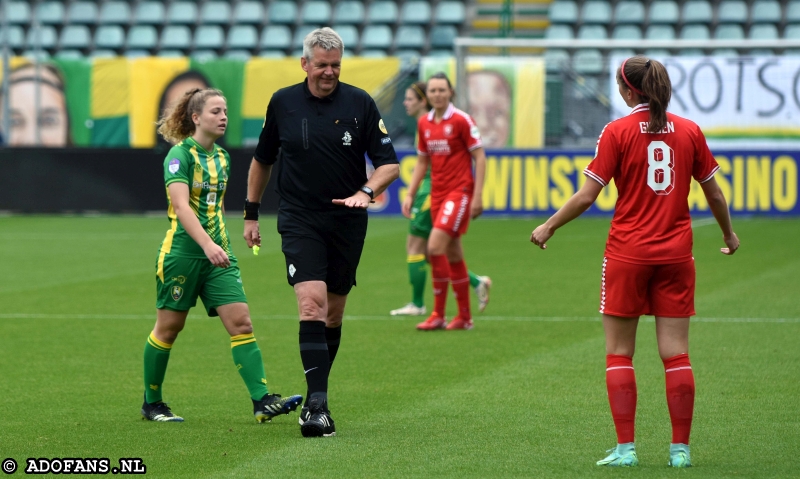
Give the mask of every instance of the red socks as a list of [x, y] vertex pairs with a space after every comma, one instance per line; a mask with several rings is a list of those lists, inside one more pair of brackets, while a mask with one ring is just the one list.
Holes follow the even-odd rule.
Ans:
[[619, 355], [606, 355], [607, 364], [606, 375], [607, 388], [609, 401], [617, 435], [617, 443], [622, 444], [634, 442], [634, 427], [637, 397], [637, 390], [635, 376], [631, 357]]
[[450, 272], [450, 278], [458, 305], [459, 317], [464, 320], [471, 320], [469, 288], [470, 290], [470, 286], [468, 272], [463, 258], [460, 262], [449, 264]]
[[434, 310], [440, 317], [444, 318], [448, 286], [451, 274], [449, 264], [446, 255], [430, 255], [429, 260], [431, 267], [433, 280], [432, 281], [434, 296]]
[[672, 438], [672, 444], [689, 444], [689, 439], [693, 414], [693, 409], [695, 393], [695, 384], [692, 370], [688, 354], [680, 354], [663, 361], [665, 370], [667, 403], [671, 420], [673, 433]]

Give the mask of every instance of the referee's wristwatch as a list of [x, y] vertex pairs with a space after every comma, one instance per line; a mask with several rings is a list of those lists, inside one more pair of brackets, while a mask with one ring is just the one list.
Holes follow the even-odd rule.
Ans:
[[365, 185], [361, 187], [360, 190], [361, 191], [365, 193], [369, 196], [371, 200], [374, 200], [374, 191], [370, 188], [367, 186]]

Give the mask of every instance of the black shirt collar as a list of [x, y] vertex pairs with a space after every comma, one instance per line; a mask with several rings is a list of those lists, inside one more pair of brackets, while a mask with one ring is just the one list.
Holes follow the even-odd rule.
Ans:
[[308, 78], [306, 78], [303, 83], [303, 87], [305, 95], [307, 99], [312, 99], [321, 102], [331, 102], [339, 92], [341, 82], [337, 80], [337, 84], [333, 92], [331, 92], [328, 96], [321, 98], [314, 96], [310, 91], [308, 84]]

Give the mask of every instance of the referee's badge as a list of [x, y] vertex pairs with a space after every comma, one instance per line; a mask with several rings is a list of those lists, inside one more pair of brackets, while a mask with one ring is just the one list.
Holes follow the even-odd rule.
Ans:
[[290, 264], [288, 270], [290, 276], [293, 277], [296, 271], [296, 269], [294, 265], [292, 264]]
[[172, 298], [176, 301], [180, 300], [183, 294], [183, 290], [182, 287], [178, 286], [173, 286], [171, 292]]
[[380, 119], [378, 124], [379, 130], [385, 134], [388, 134], [388, 132], [382, 119]]

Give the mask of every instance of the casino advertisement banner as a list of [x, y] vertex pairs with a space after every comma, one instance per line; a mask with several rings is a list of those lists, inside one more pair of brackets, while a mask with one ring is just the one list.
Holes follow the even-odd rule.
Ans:
[[[592, 159], [594, 152], [586, 150], [488, 150], [485, 184], [483, 194], [484, 216], [549, 216], [562, 206], [588, 179], [582, 172]], [[800, 152], [792, 151], [730, 150], [714, 150], [715, 157], [721, 168], [715, 176], [728, 202], [732, 215], [756, 215], [793, 216], [800, 215], [798, 200], [798, 165], [800, 161]], [[416, 162], [416, 152], [409, 150], [399, 150], [400, 176], [376, 201], [369, 211], [375, 214], [401, 215], [401, 205]], [[617, 191], [612, 182], [608, 187], [604, 188], [593, 206], [584, 215], [612, 215], [617, 197]], [[688, 200], [692, 214], [711, 215], [700, 185], [692, 179], [691, 191]]]

